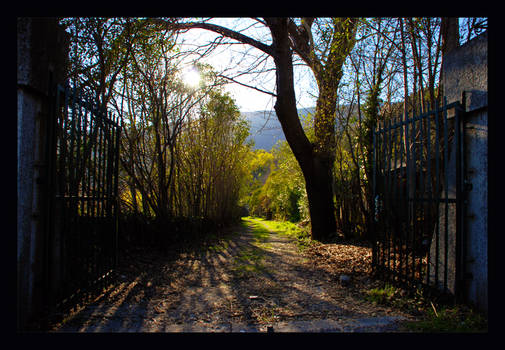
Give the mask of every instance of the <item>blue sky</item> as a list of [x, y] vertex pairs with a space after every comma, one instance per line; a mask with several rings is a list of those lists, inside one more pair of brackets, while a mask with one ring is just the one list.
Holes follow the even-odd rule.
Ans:
[[[210, 64], [218, 71], [225, 70], [232, 75], [243, 69], [250, 67], [256, 56], [262, 52], [248, 45], [236, 44], [218, 49], [203, 61]], [[230, 82], [225, 88], [234, 98], [241, 112], [246, 112], [262, 110], [272, 110], [276, 99], [270, 95]], [[296, 92], [299, 108], [315, 107], [315, 101], [314, 97], [316, 86], [312, 75], [307, 67], [295, 67]], [[266, 73], [241, 75], [237, 80], [245, 84], [256, 86], [263, 90], [274, 92], [275, 84], [275, 72], [271, 71]], [[218, 35], [206, 30], [194, 29], [180, 35], [180, 39], [193, 45], [204, 44], [214, 39]], [[247, 28], [253, 21], [248, 18], [235, 19], [229, 18], [213, 19], [212, 23], [220, 24], [232, 28], [236, 27]], [[268, 40], [270, 36], [267, 28], [250, 28], [244, 33], [262, 41]], [[274, 68], [272, 58], [267, 58], [264, 68]]]
[[[260, 51], [248, 45], [236, 44], [229, 46], [220, 47], [208, 57], [203, 60], [210, 64], [218, 71], [226, 70], [228, 74], [234, 75], [242, 69], [247, 69], [254, 62]], [[272, 110], [276, 99], [269, 95], [230, 82], [225, 88], [234, 98], [240, 110], [244, 112], [263, 110]], [[313, 76], [308, 67], [295, 65], [295, 92], [299, 109], [314, 107], [316, 103], [317, 87]], [[268, 44], [270, 39], [269, 29], [261, 25], [251, 26], [254, 20], [247, 18], [216, 18], [211, 20], [211, 23], [219, 24], [232, 29], [245, 29], [245, 34]], [[275, 85], [275, 71], [270, 72], [256, 75], [246, 74], [237, 78], [240, 82], [273, 92]], [[206, 30], [192, 29], [179, 37], [186, 42], [195, 45], [202, 45], [216, 38], [217, 34]], [[267, 58], [265, 68], [274, 68], [272, 58]], [[460, 18], [460, 30], [464, 32], [466, 19]], [[342, 82], [346, 81], [347, 76], [345, 73]]]

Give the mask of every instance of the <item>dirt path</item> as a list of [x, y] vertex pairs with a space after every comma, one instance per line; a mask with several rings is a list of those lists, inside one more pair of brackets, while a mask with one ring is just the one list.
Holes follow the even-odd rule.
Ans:
[[[391, 332], [398, 330], [398, 321], [412, 319], [408, 314], [369, 302], [363, 298], [362, 290], [371, 283], [365, 272], [348, 269], [353, 262], [343, 259], [331, 262], [328, 251], [331, 247], [321, 247], [300, 253], [296, 244], [289, 238], [270, 231], [258, 221], [247, 221], [245, 226], [238, 227], [219, 243], [199, 252], [181, 254], [176, 259], [153, 255], [138, 255], [118, 270], [118, 282], [95, 301], [66, 316], [64, 321], [52, 328], [56, 332], [265, 332], [269, 326], [276, 332]], [[366, 248], [354, 247], [352, 251], [356, 259], [364, 259], [369, 253]], [[340, 281], [340, 274], [345, 273], [352, 278], [344, 286]], [[340, 252], [351, 247], [333, 247]]]

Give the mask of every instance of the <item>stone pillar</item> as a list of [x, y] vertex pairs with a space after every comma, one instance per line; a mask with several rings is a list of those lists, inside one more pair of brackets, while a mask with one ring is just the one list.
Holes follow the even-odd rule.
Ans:
[[45, 149], [48, 113], [48, 98], [50, 79], [54, 82], [63, 82], [66, 76], [68, 56], [68, 37], [55, 18], [17, 18], [17, 194], [17, 325], [19, 330], [24, 330], [30, 320], [42, 307], [45, 284], [44, 269], [44, 203], [43, 199], [45, 178]]
[[443, 68], [444, 75], [443, 79], [444, 93], [449, 103], [456, 101], [461, 101], [465, 108], [463, 145], [464, 149], [464, 180], [467, 185], [465, 193], [464, 218], [464, 243], [463, 252], [465, 276], [463, 290], [465, 298], [483, 312], [488, 312], [488, 194], [487, 190], [488, 170], [488, 144], [487, 140], [488, 124], [487, 117], [488, 105], [487, 94], [488, 88], [487, 49], [488, 43], [487, 32], [453, 50], [446, 56]]

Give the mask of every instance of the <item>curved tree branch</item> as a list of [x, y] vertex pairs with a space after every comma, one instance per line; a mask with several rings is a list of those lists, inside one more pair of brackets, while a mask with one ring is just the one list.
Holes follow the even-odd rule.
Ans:
[[173, 21], [164, 20], [164, 19], [151, 18], [147, 20], [151, 23], [160, 25], [165, 27], [170, 30], [186, 30], [196, 28], [212, 31], [245, 44], [248, 44], [268, 54], [269, 55], [273, 55], [273, 50], [271, 46], [267, 45], [240, 33], [221, 26], [209, 23], [201, 22], [188, 22], [184, 23]]
[[243, 86], [249, 88], [256, 90], [262, 93], [264, 93], [270, 95], [274, 97], [278, 97], [277, 96], [276, 94], [269, 91], [263, 90], [253, 86], [242, 83], [238, 81], [233, 78], [220, 74], [218, 74], [217, 77], [221, 77], [231, 81], [232, 82]]

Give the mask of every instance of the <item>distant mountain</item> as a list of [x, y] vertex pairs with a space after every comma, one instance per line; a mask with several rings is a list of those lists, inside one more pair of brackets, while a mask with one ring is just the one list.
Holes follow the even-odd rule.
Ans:
[[[251, 127], [250, 134], [250, 138], [254, 140], [255, 144], [254, 149], [262, 149], [270, 151], [277, 142], [279, 140], [286, 140], [280, 124], [277, 118], [275, 111], [255, 111], [253, 112], [243, 112], [241, 113], [244, 118], [250, 122]], [[299, 116], [305, 115], [308, 113], [314, 113], [315, 107], [311, 108], [298, 109]]]
[[[275, 111], [255, 111], [253, 112], [242, 112], [241, 115], [250, 122], [251, 128], [249, 138], [254, 140], [255, 144], [254, 149], [262, 149], [270, 151], [277, 142], [279, 140], [286, 140], [280, 124], [277, 118]], [[358, 113], [358, 109], [356, 105], [350, 107], [350, 105], [340, 105], [337, 109], [337, 115], [336, 126], [339, 131], [345, 124], [340, 125], [341, 120], [348, 120], [349, 116], [353, 115], [357, 117]], [[309, 113], [314, 114], [315, 112], [315, 107], [298, 109], [298, 115], [301, 117]]]

